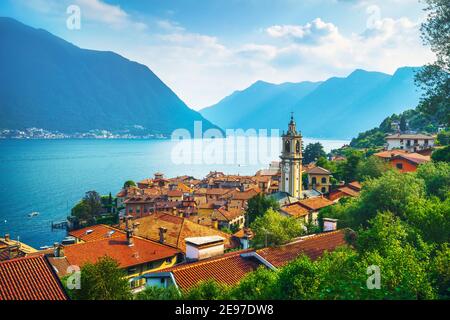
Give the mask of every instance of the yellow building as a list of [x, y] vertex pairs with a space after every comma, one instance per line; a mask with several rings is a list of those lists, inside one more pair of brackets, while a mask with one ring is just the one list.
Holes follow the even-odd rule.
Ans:
[[292, 114], [291, 116], [291, 120], [289, 124], [287, 133], [282, 135], [282, 152], [280, 157], [281, 161], [281, 176], [280, 191], [289, 193], [292, 196], [296, 198], [300, 198], [302, 190], [302, 136], [296, 129], [296, 124]]
[[327, 170], [321, 167], [314, 167], [310, 169], [309, 168], [306, 172], [308, 177], [308, 189], [310, 190], [314, 190], [312, 189], [319, 191], [324, 194], [329, 192], [330, 190], [331, 182], [330, 180], [332, 176], [330, 171]]

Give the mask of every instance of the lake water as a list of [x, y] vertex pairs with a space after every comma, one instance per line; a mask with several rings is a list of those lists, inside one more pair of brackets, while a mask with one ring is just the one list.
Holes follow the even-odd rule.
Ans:
[[[88, 190], [95, 190], [102, 194], [117, 193], [125, 181], [131, 179], [136, 181], [150, 177], [157, 171], [163, 172], [167, 178], [186, 174], [201, 178], [211, 171], [217, 170], [232, 174], [253, 175], [257, 170], [267, 167], [270, 162], [246, 164], [242, 162], [231, 164], [174, 164], [173, 155], [177, 143], [167, 140], [0, 140], [0, 235], [7, 233], [36, 248], [61, 240], [66, 234], [63, 230], [51, 231], [51, 222], [62, 221], [69, 215], [70, 209]], [[340, 147], [349, 141], [321, 140], [304, 138], [304, 144], [319, 141], [323, 144], [326, 151]], [[278, 160], [278, 151], [274, 150], [266, 160]], [[39, 216], [29, 218], [28, 214], [34, 211], [40, 212]]]

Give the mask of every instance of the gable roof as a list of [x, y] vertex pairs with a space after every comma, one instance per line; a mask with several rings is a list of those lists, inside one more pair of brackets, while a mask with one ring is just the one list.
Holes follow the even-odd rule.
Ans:
[[66, 300], [68, 299], [57, 276], [52, 267], [43, 255], [34, 256], [19, 258], [6, 261], [0, 262], [0, 300]]
[[424, 156], [420, 154], [416, 153], [410, 153], [406, 154], [400, 154], [392, 158], [393, 159], [404, 159], [416, 165], [418, 165], [422, 163], [428, 162], [431, 160], [430, 156]]
[[87, 263], [96, 263], [98, 259], [104, 256], [108, 256], [116, 260], [119, 264], [121, 268], [124, 268], [171, 257], [180, 252], [177, 249], [155, 242], [137, 237], [133, 237], [134, 244], [132, 246], [128, 245], [127, 239], [125, 234], [121, 233], [120, 235], [114, 238], [103, 239], [82, 243], [71, 245], [64, 247], [65, 257], [71, 265], [76, 265], [81, 266]]
[[221, 207], [213, 212], [212, 217], [217, 219], [221, 221], [231, 221], [245, 214], [244, 210], [238, 209], [227, 209], [223, 207]]
[[314, 211], [334, 204], [335, 203], [323, 197], [314, 197], [316, 198], [312, 198], [304, 199], [300, 200], [299, 203], [300, 204], [306, 208]]
[[255, 259], [242, 257], [241, 254], [248, 252], [250, 250], [242, 250], [225, 254], [219, 257], [213, 258], [191, 263], [184, 263], [177, 266], [159, 271], [160, 272], [172, 272], [172, 273], [179, 288], [185, 292], [199, 283], [211, 279], [216, 281], [219, 283], [227, 285], [235, 285], [248, 273], [256, 270], [261, 264]]
[[195, 223], [185, 218], [163, 213], [150, 214], [151, 215], [134, 220], [134, 221], [140, 224], [133, 234], [144, 238], [159, 241], [159, 228], [163, 227], [167, 229], [165, 236], [165, 244], [178, 248], [184, 252], [186, 251], [184, 239], [190, 237], [209, 236], [218, 235], [225, 238], [225, 247], [234, 247], [235, 245], [231, 240], [231, 235], [230, 235], [219, 230]]
[[408, 151], [406, 150], [398, 149], [395, 149], [391, 150], [387, 150], [375, 153], [373, 155], [384, 159], [389, 159], [397, 155], [402, 154], [408, 153]]
[[324, 168], [317, 166], [307, 170], [306, 173], [309, 174], [326, 175], [331, 175], [331, 172], [328, 170]]
[[121, 230], [119, 230], [106, 225], [100, 224], [102, 225], [96, 225], [76, 230], [71, 230], [68, 234], [85, 242], [95, 241], [95, 240], [119, 237], [119, 236], [125, 233]]
[[291, 204], [281, 207], [281, 210], [291, 216], [295, 218], [297, 218], [305, 216], [309, 214], [309, 210], [302, 206], [298, 203], [293, 203], [295, 204]]
[[314, 260], [318, 258], [326, 251], [332, 251], [338, 247], [346, 244], [345, 237], [345, 230], [338, 230], [335, 231], [303, 237], [296, 241], [277, 247], [272, 247], [260, 249], [256, 251], [260, 256], [276, 267], [281, 267], [303, 254], [307, 255], [310, 259]]

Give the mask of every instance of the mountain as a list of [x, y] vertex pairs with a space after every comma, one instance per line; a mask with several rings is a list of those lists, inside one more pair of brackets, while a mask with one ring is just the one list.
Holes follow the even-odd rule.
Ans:
[[192, 130], [194, 121], [203, 121], [203, 128], [216, 127], [188, 106], [146, 66], [129, 60], [115, 53], [82, 49], [41, 29], [35, 29], [9, 18], [0, 18], [0, 128], [17, 129], [35, 127], [67, 133], [84, 132], [94, 129], [101, 129], [119, 132], [137, 130], [143, 133], [161, 133], [168, 134], [177, 128], [186, 128]]
[[376, 126], [387, 116], [416, 106], [419, 100], [420, 94], [414, 84], [414, 74], [417, 68], [409, 67], [404, 67], [399, 69], [392, 75], [379, 72], [373, 72], [357, 69], [346, 77], [334, 77], [322, 82], [312, 82], [286, 83], [277, 85], [259, 81], [244, 90], [236, 92], [217, 103], [200, 111], [204, 117], [225, 129], [232, 128], [240, 128], [244, 129], [255, 128], [277, 128], [285, 131], [291, 111], [295, 112], [298, 127], [304, 136], [320, 138], [348, 139], [360, 132]]

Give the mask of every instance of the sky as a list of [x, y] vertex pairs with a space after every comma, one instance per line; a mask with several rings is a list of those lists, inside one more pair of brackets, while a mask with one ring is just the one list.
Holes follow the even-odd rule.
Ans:
[[30, 26], [44, 29], [83, 48], [116, 52], [129, 59], [146, 65], [190, 107], [196, 110], [212, 105], [237, 90], [242, 90], [259, 80], [275, 83], [325, 80], [333, 76], [346, 76], [356, 69], [393, 73], [400, 66], [419, 66], [431, 61], [435, 58], [429, 48], [423, 46], [419, 29], [426, 16], [423, 10], [424, 4], [415, 0], [195, 0], [3, 0], [0, 3], [0, 15], [14, 18]]

